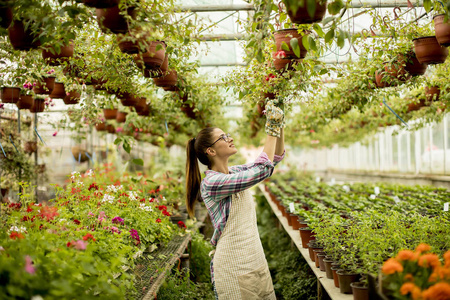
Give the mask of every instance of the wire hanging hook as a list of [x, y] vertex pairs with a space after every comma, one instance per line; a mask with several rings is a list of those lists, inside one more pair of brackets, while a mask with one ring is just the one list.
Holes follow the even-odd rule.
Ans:
[[395, 20], [398, 20], [399, 19], [399, 15], [397, 13], [397, 9], [400, 14], [401, 12], [401, 8], [399, 6], [395, 6], [397, 7], [394, 7], [393, 12], [394, 12]]

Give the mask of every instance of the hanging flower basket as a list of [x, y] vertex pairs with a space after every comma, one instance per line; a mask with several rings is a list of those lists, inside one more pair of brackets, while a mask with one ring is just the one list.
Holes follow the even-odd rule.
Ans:
[[57, 51], [54, 47], [46, 48], [48, 49], [43, 49], [42, 54], [42, 56], [45, 62], [50, 65], [55, 66], [59, 65], [63, 62], [68, 60], [69, 58], [73, 56], [74, 52], [74, 44], [73, 40], [70, 40], [68, 45], [62, 46], [59, 50], [59, 54]]
[[1, 98], [3, 103], [16, 103], [19, 101], [20, 95], [20, 88], [16, 87], [2, 87], [1, 90]]
[[424, 89], [426, 98], [428, 102], [437, 101], [439, 100], [440, 92], [440, 88], [437, 86], [426, 86]]
[[16, 104], [16, 105], [18, 108], [19, 109], [29, 109], [32, 107], [34, 99], [33, 98], [31, 95], [20, 95], [19, 101]]
[[285, 58], [285, 55], [283, 50], [279, 50], [281, 51], [274, 52], [272, 53], [273, 63], [274, 66], [276, 70], [281, 72], [289, 70], [295, 70], [294, 66], [302, 60], [298, 59], [291, 59]]
[[398, 62], [391, 64], [384, 62], [384, 71], [376, 71], [375, 76], [376, 82], [376, 86], [380, 88], [388, 87], [397, 85], [399, 81], [400, 82], [404, 82], [409, 79], [410, 75], [406, 71], [403, 65], [404, 61], [398, 61]]
[[45, 107], [45, 99], [34, 98], [33, 104], [31, 108], [30, 107], [30, 112], [39, 113], [44, 111]]
[[138, 103], [134, 106], [137, 113], [138, 112], [143, 111], [146, 107], [147, 106], [146, 102], [146, 98], [144, 97], [140, 97]]
[[79, 92], [75, 91], [70, 91], [72, 92], [67, 93], [63, 100], [66, 105], [73, 105], [79, 103], [80, 99], [81, 96]]
[[150, 105], [146, 104], [143, 110], [137, 112], [138, 115], [141, 116], [149, 116], [151, 114], [151, 110]]
[[71, 149], [72, 154], [75, 160], [80, 163], [88, 161], [91, 156], [87, 151], [78, 146], [73, 146]]
[[141, 57], [146, 69], [148, 69], [154, 71], [159, 71], [163, 62], [164, 62], [165, 56], [165, 52], [166, 46], [165, 42], [161, 41], [152, 41], [148, 47], [146, 52], [139, 55], [137, 56]]
[[25, 26], [22, 20], [15, 20], [8, 28], [8, 34], [10, 42], [12, 46], [16, 50], [26, 50], [35, 49], [40, 46], [40, 42], [36, 35], [32, 32], [30, 28], [25, 29]]
[[418, 110], [423, 107], [427, 106], [425, 102], [425, 99], [411, 99], [407, 106], [407, 112], [417, 111]]
[[399, 58], [403, 61], [406, 60], [405, 70], [412, 76], [418, 76], [423, 75], [426, 71], [428, 65], [425, 63], [420, 63], [417, 58], [414, 52], [410, 51], [405, 55]]
[[111, 124], [107, 124], [106, 127], [107, 132], [111, 134], [115, 134], [116, 132], [116, 131], [115, 127]]
[[106, 124], [105, 122], [101, 122], [101, 123], [96, 124], [95, 127], [97, 131], [106, 131]]
[[56, 77], [54, 76], [43, 77], [43, 82], [38, 81], [37, 83], [36, 81], [36, 86], [33, 87], [33, 90], [35, 94], [51, 94], [54, 88], [55, 82]]
[[296, 12], [294, 12], [294, 9], [289, 5], [288, 1], [283, 1], [286, 6], [286, 10], [292, 22], [298, 24], [309, 24], [319, 22], [322, 20], [326, 12], [327, 6], [327, 1], [323, 2], [319, 0], [315, 1], [315, 7], [314, 14], [310, 15], [307, 10], [307, 1], [303, 0], [299, 0], [298, 2], [301, 2], [302, 6], [298, 8]]
[[108, 120], [115, 120], [117, 115], [117, 111], [119, 110], [115, 109], [103, 109], [105, 119]]
[[127, 113], [125, 112], [118, 112], [116, 117], [116, 121], [119, 123], [124, 123], [126, 121]]
[[166, 75], [168, 71], [168, 56], [166, 53], [164, 60], [159, 69], [150, 70], [146, 69], [144, 69], [144, 71], [143, 76], [147, 78], [157, 78]]
[[65, 88], [63, 83], [61, 82], [55, 82], [54, 87], [49, 97], [53, 99], [64, 99], [66, 96]]
[[[118, 5], [106, 8], [97, 8], [96, 11], [97, 20], [100, 28], [102, 32], [107, 33], [111, 32], [116, 33], [126, 33], [128, 30], [128, 22], [125, 16], [121, 12]], [[127, 9], [127, 13], [132, 19], [136, 19], [136, 12], [135, 7], [130, 7]]]
[[89, 6], [87, 7], [102, 8], [107, 8], [111, 7], [116, 6], [118, 5], [120, 0], [83, 0], [84, 5]]
[[157, 78], [153, 78], [154, 84], [159, 87], [172, 87], [176, 86], [178, 78], [177, 76], [177, 72], [175, 70], [171, 70], [164, 76], [162, 76]]
[[125, 92], [119, 92], [118, 91], [117, 96], [120, 100], [123, 106], [135, 106], [139, 101], [139, 97], [131, 93]]
[[37, 151], [37, 142], [35, 141], [27, 141], [24, 145], [24, 152], [29, 154], [34, 153]]
[[13, 17], [12, 10], [10, 7], [6, 6], [0, 6], [0, 27], [7, 29], [10, 24], [11, 24]]
[[436, 39], [441, 46], [446, 46], [444, 47], [450, 46], [450, 22], [445, 22], [445, 14], [440, 14], [433, 17], [434, 23]]
[[[303, 36], [309, 34], [307, 33], [301, 36], [298, 32], [298, 29], [294, 28], [285, 29], [279, 30], [274, 33], [274, 37], [277, 51], [283, 50], [285, 54], [285, 58], [290, 59], [303, 59], [307, 53], [307, 49], [303, 46], [302, 39]], [[291, 41], [292, 39], [296, 39], [298, 46], [298, 51], [299, 57], [295, 53]]]
[[448, 49], [440, 45], [437, 40], [435, 36], [428, 36], [424, 37], [413, 39], [415, 49], [416, 57], [420, 63], [435, 64], [439, 64], [444, 63], [448, 55]]

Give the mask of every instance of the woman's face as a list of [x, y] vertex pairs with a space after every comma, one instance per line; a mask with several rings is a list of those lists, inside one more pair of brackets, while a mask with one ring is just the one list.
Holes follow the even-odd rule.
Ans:
[[220, 129], [216, 128], [213, 132], [212, 137], [213, 135], [213, 142], [210, 148], [214, 149], [219, 157], [222, 156], [230, 156], [238, 152], [233, 142], [234, 140], [228, 133], [228, 135]]

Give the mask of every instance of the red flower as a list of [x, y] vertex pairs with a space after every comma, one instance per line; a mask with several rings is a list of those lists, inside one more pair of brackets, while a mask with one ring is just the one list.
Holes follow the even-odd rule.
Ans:
[[185, 223], [182, 221], [180, 221], [177, 223], [179, 227], [185, 229], [186, 227]]
[[45, 217], [47, 221], [55, 219], [54, 218], [54, 217], [59, 215], [59, 213], [57, 211], [57, 207], [51, 207], [45, 206], [41, 208], [41, 212], [40, 214], [41, 218], [43, 218]]
[[29, 206], [28, 206], [26, 211], [28, 212], [32, 212], [34, 210]]
[[118, 196], [124, 196], [128, 197], [128, 194], [124, 193], [123, 193]]
[[9, 237], [14, 240], [17, 239], [24, 239], [24, 236], [20, 233], [14, 231], [14, 232], [11, 233]]
[[95, 184], [97, 183], [92, 183], [89, 187], [89, 191], [92, 189], [98, 190], [99, 189], [98, 185]]
[[165, 210], [161, 212], [164, 214], [163, 215], [167, 216], [171, 216], [171, 214]]
[[287, 57], [286, 56], [286, 52], [282, 50], [280, 50], [275, 53], [275, 57], [279, 59]]
[[70, 241], [68, 242], [67, 242], [66, 246], [68, 247], [72, 247], [74, 245], [74, 241]]
[[158, 209], [161, 211], [163, 211], [167, 210], [167, 206], [161, 205], [157, 207], [159, 208]]
[[145, 198], [141, 198], [143, 199], [140, 199], [140, 202], [145, 202]]
[[33, 219], [31, 219], [27, 216], [25, 216], [22, 218], [22, 221], [26, 222], [24, 221], [29, 221]]
[[79, 220], [75, 219], [72, 221], [77, 225], [79, 225], [81, 222]]
[[22, 206], [21, 203], [12, 203], [8, 205], [8, 207], [16, 210], [20, 210], [21, 206]]
[[90, 239], [95, 242], [96, 240], [93, 236], [92, 234], [88, 233], [84, 236], [83, 235], [83, 240], [86, 241]]
[[159, 218], [157, 219], [156, 220], [157, 223], [161, 223], [161, 219]]

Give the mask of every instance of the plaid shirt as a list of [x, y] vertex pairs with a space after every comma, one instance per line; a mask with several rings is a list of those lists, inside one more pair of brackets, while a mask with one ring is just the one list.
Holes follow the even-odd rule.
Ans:
[[285, 151], [282, 156], [275, 155], [273, 164], [269, 159], [266, 153], [262, 152], [254, 162], [249, 164], [229, 167], [229, 175], [211, 170], [205, 171], [206, 177], [202, 180], [201, 187], [201, 196], [208, 210], [213, 225], [215, 229], [210, 243], [215, 246], [221, 235], [226, 224], [230, 212], [232, 195], [247, 189], [257, 184], [272, 175], [274, 167], [285, 157]]

